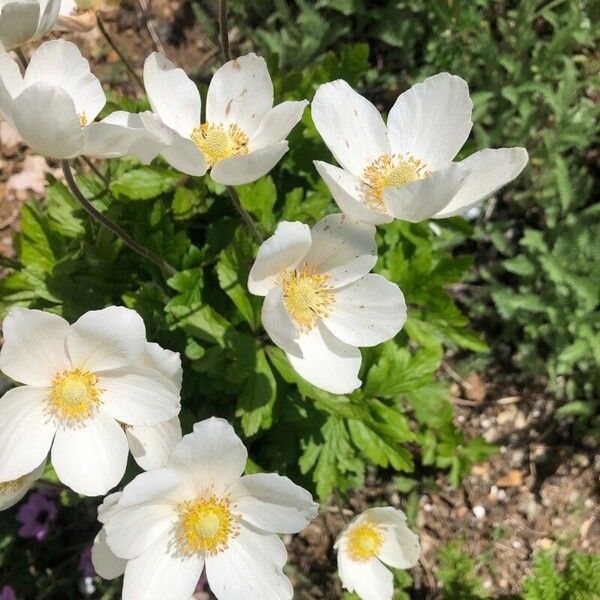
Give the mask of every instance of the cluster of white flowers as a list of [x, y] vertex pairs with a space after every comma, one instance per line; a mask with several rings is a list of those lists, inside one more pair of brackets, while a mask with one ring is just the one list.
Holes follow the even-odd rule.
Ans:
[[[292, 599], [292, 588], [282, 569], [288, 555], [278, 533], [298, 533], [318, 512], [309, 492], [275, 474], [243, 475], [248, 452], [227, 422], [214, 418], [195, 424], [193, 432], [183, 437], [178, 418], [182, 373], [179, 355], [147, 341], [144, 323], [136, 312], [118, 306], [86, 313], [72, 325], [55, 314], [15, 307], [4, 320], [0, 369], [20, 385], [5, 393], [0, 405], [0, 510], [15, 504], [44, 471], [48, 458], [60, 482], [83, 495], [104, 495], [123, 479], [129, 451], [144, 471], [119, 492], [107, 496], [98, 513], [103, 526], [94, 544], [93, 557], [98, 574], [111, 579], [124, 573], [124, 599], [189, 599], [203, 570], [218, 599]], [[272, 341], [284, 350], [293, 368], [313, 385], [339, 395], [360, 387], [361, 346], [374, 346], [394, 337], [406, 322], [407, 308], [400, 287], [371, 271], [377, 263], [376, 226], [397, 219], [413, 222], [462, 214], [518, 175], [528, 161], [525, 148], [486, 149], [453, 163], [470, 132], [472, 105], [465, 81], [443, 72], [419, 83], [398, 97], [385, 124], [377, 109], [342, 79], [319, 86], [312, 104], [312, 120], [340, 166], [314, 161], [342, 213], [327, 216], [314, 225], [283, 221], [259, 249], [248, 280], [249, 292], [265, 297], [261, 320]], [[145, 60], [143, 79], [152, 110], [139, 113], [117, 112], [95, 121], [107, 101], [101, 85], [75, 44], [59, 39], [40, 44], [24, 72], [7, 51], [46, 34], [57, 22], [60, 0], [0, 0], [0, 113], [35, 151], [53, 158], [134, 156], [147, 164], [160, 154], [173, 168], [192, 176], [210, 175], [214, 181], [230, 186], [253, 182], [268, 173], [288, 150], [287, 136], [302, 117], [308, 101], [286, 101], [274, 107], [274, 88], [264, 60], [252, 53], [226, 63], [212, 76], [203, 115], [199, 90], [183, 71], [161, 54], [155, 52]], [[419, 544], [400, 511], [389, 507], [369, 509], [350, 523], [337, 540], [339, 574], [345, 587], [367, 600], [390, 600], [393, 594], [392, 573], [384, 567], [409, 568], [418, 561]], [[62, 7], [63, 27], [75, 10], [72, 0]]]

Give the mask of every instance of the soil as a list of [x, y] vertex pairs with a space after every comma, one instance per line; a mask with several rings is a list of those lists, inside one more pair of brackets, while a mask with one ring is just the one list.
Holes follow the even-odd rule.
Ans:
[[[422, 559], [412, 572], [415, 582], [414, 598], [429, 599], [440, 597], [436, 559], [438, 549], [448, 541], [462, 536], [468, 553], [478, 558], [478, 571], [492, 597], [518, 592], [519, 583], [530, 568], [533, 551], [555, 547], [564, 552], [573, 548], [600, 554], [600, 459], [593, 439], [573, 445], [569, 423], [559, 423], [554, 417], [556, 402], [543, 389], [506, 380], [506, 374], [489, 374], [485, 380], [473, 372], [465, 380], [448, 365], [446, 371], [455, 381], [453, 390], [457, 425], [471, 436], [481, 435], [501, 448], [490, 460], [477, 466], [458, 489], [453, 489], [444, 474], [439, 474], [432, 489], [420, 494], [416, 528], [422, 543]], [[145, 56], [162, 44], [170, 58], [199, 80], [205, 80], [220, 60], [218, 48], [195, 21], [189, 1], [152, 0], [151, 10], [145, 13], [139, 0], [125, 0], [118, 11], [104, 16], [106, 28], [140, 75]], [[304, 532], [287, 540], [290, 556], [289, 572], [300, 599], [311, 600], [340, 598], [341, 590], [332, 549], [333, 542], [347, 520], [370, 506], [387, 504], [405, 509], [406, 496], [399, 493], [387, 474], [374, 471], [368, 475], [364, 488], [353, 493], [341, 512], [337, 502], [326, 509]], [[0, 124], [0, 257], [14, 257], [13, 233], [19, 229], [19, 208], [27, 198], [42, 199], [45, 173], [59, 174], [55, 165], [31, 153], [5, 123]], [[142, 93], [97, 29], [86, 34], [69, 34], [91, 60], [94, 72], [110, 87], [129, 95]], [[4, 268], [0, 262], [0, 278]]]

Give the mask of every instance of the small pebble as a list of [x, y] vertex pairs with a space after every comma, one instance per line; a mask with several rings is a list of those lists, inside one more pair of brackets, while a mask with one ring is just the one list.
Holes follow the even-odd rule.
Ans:
[[480, 505], [477, 505], [473, 507], [472, 511], [476, 518], [478, 519], [482, 519], [486, 516], [486, 511], [484, 507]]

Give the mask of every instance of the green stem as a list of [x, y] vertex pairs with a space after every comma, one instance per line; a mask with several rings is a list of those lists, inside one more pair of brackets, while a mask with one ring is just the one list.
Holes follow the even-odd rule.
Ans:
[[230, 186], [227, 186], [227, 190], [234, 206], [234, 207], [239, 214], [257, 242], [260, 244], [264, 241], [264, 239], [257, 226], [249, 213], [244, 208], [234, 187]]
[[83, 194], [77, 185], [72, 173], [68, 160], [62, 160], [61, 164], [68, 187], [72, 194], [87, 213], [125, 243], [129, 248], [161, 269], [170, 276], [177, 274], [177, 270], [161, 258], [135, 240], [124, 230], [95, 208]]
[[227, 0], [220, 0], [219, 5], [219, 15], [220, 37], [221, 48], [223, 53], [224, 61], [227, 62], [231, 59], [229, 47], [228, 27], [227, 6]]

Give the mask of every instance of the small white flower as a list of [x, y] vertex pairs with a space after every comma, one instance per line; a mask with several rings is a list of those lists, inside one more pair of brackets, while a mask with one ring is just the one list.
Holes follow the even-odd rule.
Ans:
[[120, 307], [110, 307], [102, 310], [88, 312], [72, 325], [59, 316], [41, 311], [18, 308], [12, 309], [3, 322], [4, 344], [0, 352], [0, 369], [9, 377], [26, 385], [9, 390], [0, 400], [0, 481], [15, 479], [35, 469], [51, 450], [51, 460], [59, 479], [77, 492], [88, 495], [104, 494], [119, 482], [125, 471], [128, 453], [128, 441], [122, 426], [151, 426], [172, 419], [180, 410], [178, 388], [157, 370], [138, 364], [146, 346], [145, 326], [141, 318], [135, 311]]
[[[192, 433], [184, 436], [173, 450], [167, 467], [141, 474], [125, 487], [116, 504], [105, 508], [100, 516], [104, 523], [108, 547], [113, 554], [127, 561], [122, 595], [124, 600], [189, 600], [204, 568], [212, 591], [219, 600], [235, 600], [257, 598], [264, 600], [288, 600], [292, 598], [292, 586], [282, 570], [287, 558], [285, 546], [276, 533], [294, 533], [302, 530], [316, 514], [318, 508], [309, 493], [286, 478], [273, 474], [255, 474], [242, 476], [247, 460], [247, 451], [231, 426], [222, 419], [212, 418], [196, 424]], [[104, 550], [99, 540], [94, 563], [103, 571], [111, 571], [110, 557], [98, 558]], [[119, 565], [112, 563], [112, 573], [118, 572]]]
[[374, 225], [358, 222], [343, 214], [326, 216], [312, 228], [299, 222], [281, 222], [272, 237], [265, 241], [260, 248], [249, 276], [248, 287], [251, 293], [265, 297], [262, 312], [262, 324], [273, 341], [285, 351], [294, 369], [313, 385], [333, 393], [348, 393], [361, 385], [358, 375], [362, 356], [357, 346], [374, 346], [395, 336], [406, 322], [406, 307], [403, 295], [397, 285], [376, 274], [369, 273], [377, 261]]
[[410, 530], [406, 524], [406, 518], [403, 512], [392, 507], [368, 509], [356, 517], [339, 535], [334, 547], [337, 551], [338, 572], [344, 588], [359, 595], [364, 600], [392, 600], [394, 592], [393, 573], [383, 565], [399, 569], [408, 569], [414, 566], [419, 559], [420, 547], [418, 536]]
[[22, 45], [30, 41], [40, 38], [52, 29], [58, 17], [61, 1], [57, 0], [0, 0], [0, 44], [8, 50]]
[[[131, 454], [142, 469], [147, 470], [165, 467], [172, 449], [182, 436], [181, 425], [177, 416], [169, 420], [152, 426], [129, 426], [125, 428]], [[171, 381], [179, 393], [181, 389], [182, 377], [182, 368], [179, 354], [170, 350], [162, 348], [156, 343], [147, 342], [146, 347], [139, 364], [157, 370]]]
[[273, 108], [273, 86], [264, 60], [252, 53], [228, 62], [217, 70], [210, 83], [207, 95], [205, 121], [201, 121], [201, 98], [196, 86], [183, 71], [162, 55], [155, 52], [147, 58], [144, 67], [144, 83], [155, 117], [141, 116], [149, 130], [163, 141], [162, 155], [173, 167], [189, 175], [202, 176], [210, 167], [212, 179], [222, 184], [233, 185], [248, 183], [260, 178], [273, 168], [288, 149], [287, 136], [301, 118], [308, 101], [286, 101]]
[[53, 40], [42, 44], [33, 55], [23, 77], [20, 72], [18, 65], [4, 50], [0, 49], [0, 115], [13, 125], [23, 140], [36, 152], [53, 158], [66, 159], [82, 154], [107, 158], [132, 154], [146, 164], [158, 154], [158, 146], [143, 124], [139, 115], [120, 111], [115, 112], [99, 122], [93, 122], [106, 103], [106, 98], [99, 80], [91, 73], [89, 63], [73, 43], [62, 40]]
[[516, 177], [527, 163], [528, 155], [524, 148], [485, 149], [458, 163], [452, 161], [467, 139], [472, 127], [471, 115], [472, 106], [466, 81], [447, 73], [440, 73], [427, 79], [400, 95], [389, 113], [387, 127], [375, 106], [341, 79], [319, 86], [312, 104], [312, 117], [320, 134], [342, 168], [315, 160], [315, 166], [327, 184], [340, 209], [357, 219], [376, 224], [390, 222], [395, 218], [411, 222], [419, 222], [429, 218], [444, 218], [461, 214]]
[[36, 480], [40, 478], [44, 471], [46, 460], [44, 460], [38, 467], [31, 472], [16, 479], [7, 481], [0, 481], [0, 511], [7, 509], [13, 506], [23, 498]]

